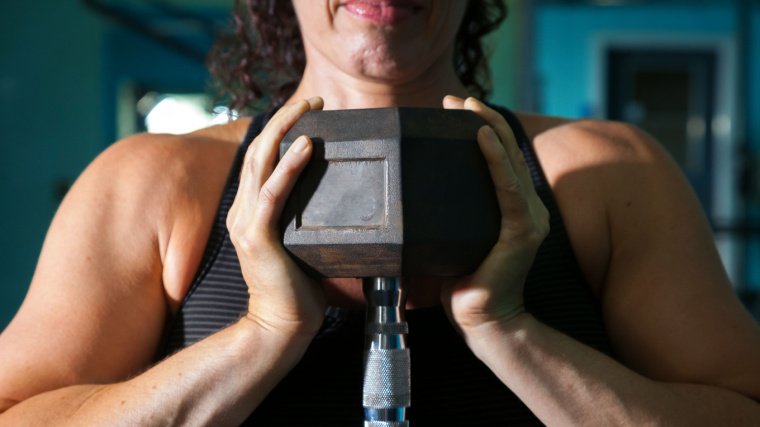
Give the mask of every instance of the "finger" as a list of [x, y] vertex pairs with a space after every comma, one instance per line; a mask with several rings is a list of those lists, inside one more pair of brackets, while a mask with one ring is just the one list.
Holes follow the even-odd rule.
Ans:
[[324, 102], [322, 98], [318, 96], [306, 99], [297, 101], [293, 103], [284, 105], [276, 111], [274, 115], [270, 119], [270, 121], [275, 118], [279, 117], [284, 114], [300, 102], [304, 101], [304, 100], [310, 104], [310, 111], [321, 110], [324, 106]]
[[526, 163], [522, 152], [517, 143], [514, 133], [504, 117], [499, 113], [477, 99], [471, 97], [464, 101], [464, 108], [468, 109], [474, 112], [484, 119], [489, 126], [493, 129], [500, 140], [506, 151], [511, 165], [520, 180], [525, 183], [532, 182], [529, 169]]
[[306, 100], [310, 105], [310, 109], [311, 111], [322, 110], [324, 107], [324, 99], [318, 96], [317, 97], [313, 97]]
[[478, 143], [484, 157], [496, 190], [497, 198], [503, 217], [511, 218], [511, 214], [516, 209], [522, 208], [524, 204], [522, 195], [520, 179], [515, 172], [509, 159], [508, 154], [495, 132], [490, 126], [486, 125], [479, 129], [477, 137]]
[[254, 160], [256, 156], [256, 150], [261, 144], [261, 142], [267, 135], [266, 131], [270, 128], [279, 124], [282, 123], [282, 116], [289, 112], [292, 112], [293, 107], [296, 107], [297, 103], [287, 104], [278, 109], [275, 113], [269, 120], [266, 125], [259, 134], [249, 146], [246, 152], [241, 170], [241, 178], [240, 176], [241, 187], [245, 177], [246, 172], [252, 172], [254, 168]]
[[[306, 111], [322, 109], [325, 102], [319, 97], [314, 97], [307, 100], [289, 104], [280, 108], [270, 120], [265, 128], [247, 150], [241, 170], [239, 188], [232, 206], [228, 214], [228, 230], [232, 230], [234, 218], [249, 218], [252, 211], [256, 204], [261, 187], [273, 170], [279, 153], [279, 142], [285, 134], [292, 126]], [[280, 132], [271, 133], [273, 127], [279, 128]]]
[[254, 194], [258, 194], [259, 190], [269, 178], [274, 170], [279, 158], [279, 145], [283, 138], [296, 122], [307, 112], [311, 110], [311, 104], [306, 100], [301, 100], [287, 107], [287, 110], [281, 115], [275, 118], [273, 117], [257, 138], [256, 145], [251, 162], [254, 173]]
[[260, 189], [256, 207], [256, 212], [253, 226], [258, 230], [263, 230], [268, 233], [270, 238], [277, 238], [280, 217], [286, 201], [300, 174], [308, 162], [312, 151], [312, 142], [307, 136], [300, 136], [296, 140]]
[[[484, 126], [479, 133], [478, 141], [487, 163], [494, 185], [501, 214], [501, 230], [494, 254], [499, 260], [498, 253], [504, 254], [509, 253], [511, 249], [519, 249], [519, 245], [512, 245], [514, 238], [526, 239], [533, 242], [536, 237], [541, 242], [545, 236], [544, 228], [548, 232], [548, 212], [538, 196], [536, 192], [530, 177], [521, 180], [506, 157], [506, 152], [499, 142], [494, 131]], [[483, 265], [494, 265], [494, 263], [484, 262]], [[500, 245], [501, 249], [497, 250]]]
[[472, 111], [479, 115], [496, 133], [507, 149], [510, 155], [513, 149], [520, 151], [517, 145], [515, 136], [505, 118], [499, 113], [478, 100], [471, 97], [464, 101], [464, 108]]
[[276, 114], [272, 117], [264, 128], [259, 136], [263, 136], [269, 138], [273, 137], [279, 140], [287, 133], [295, 122], [306, 112], [322, 109], [325, 104], [321, 97], [314, 97], [312, 98], [298, 101], [294, 103], [284, 106], [278, 110]]
[[464, 99], [451, 95], [446, 95], [443, 100], [443, 107], [446, 109], [464, 109]]
[[[307, 111], [312, 111], [321, 110], [324, 106], [324, 100], [320, 97], [313, 97], [308, 99], [285, 105], [276, 112], [261, 132], [260, 136], [267, 137], [277, 137], [277, 134], [281, 135], [280, 140], [290, 129], [295, 122]], [[274, 128], [282, 128], [283, 124], [286, 128], [272, 136], [271, 130]], [[308, 104], [308, 109], [304, 111], [305, 103]], [[254, 153], [251, 149], [249, 155], [252, 157]]]

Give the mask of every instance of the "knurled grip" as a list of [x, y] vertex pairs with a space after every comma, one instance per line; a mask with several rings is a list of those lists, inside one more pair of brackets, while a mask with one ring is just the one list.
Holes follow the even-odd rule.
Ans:
[[410, 407], [411, 398], [410, 377], [410, 353], [405, 341], [408, 328], [405, 318], [406, 291], [400, 278], [374, 277], [363, 279], [363, 290], [367, 304], [367, 321], [365, 325], [364, 379], [363, 392], [363, 404], [365, 415], [365, 427], [393, 427], [397, 426], [408, 427], [406, 419], [406, 409]]
[[363, 398], [363, 407], [368, 408], [387, 408], [410, 407], [410, 363], [409, 348], [404, 349], [372, 349], [367, 352], [364, 375]]
[[409, 427], [409, 422], [407, 421], [400, 422], [384, 421], [364, 421], [364, 427]]

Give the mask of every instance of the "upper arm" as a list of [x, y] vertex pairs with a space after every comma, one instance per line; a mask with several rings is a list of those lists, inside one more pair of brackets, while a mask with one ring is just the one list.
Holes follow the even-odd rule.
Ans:
[[619, 359], [638, 372], [657, 380], [706, 384], [725, 387], [760, 400], [760, 328], [739, 301], [729, 282], [714, 244], [709, 225], [694, 193], [680, 170], [659, 145], [643, 132], [629, 126], [617, 124], [597, 124], [597, 130], [581, 132], [582, 136], [604, 147], [600, 149], [603, 161], [591, 174], [599, 185], [598, 189], [605, 212], [609, 246], [608, 261], [599, 293], [606, 325]]
[[162, 265], [159, 238], [166, 202], [162, 200], [161, 171], [153, 157], [157, 152], [149, 142], [138, 139], [117, 144], [107, 150], [87, 168], [61, 204], [48, 232], [29, 291], [18, 313], [0, 337], [0, 399], [22, 400], [41, 392], [73, 384], [114, 382], [135, 374], [150, 363], [158, 346], [166, 314], [166, 300], [162, 286]]

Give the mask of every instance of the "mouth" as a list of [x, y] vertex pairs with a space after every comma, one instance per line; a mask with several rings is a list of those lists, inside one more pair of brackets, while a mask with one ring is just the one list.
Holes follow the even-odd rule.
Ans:
[[357, 18], [383, 25], [392, 25], [400, 23], [419, 13], [423, 8], [419, 2], [414, 0], [349, 0], [342, 4], [343, 8], [350, 14]]

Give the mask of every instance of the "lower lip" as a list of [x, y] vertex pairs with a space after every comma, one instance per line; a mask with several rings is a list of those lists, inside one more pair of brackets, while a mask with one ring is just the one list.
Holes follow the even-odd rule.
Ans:
[[397, 24], [407, 19], [417, 12], [416, 7], [403, 5], [393, 5], [382, 3], [374, 3], [358, 1], [354, 1], [344, 5], [345, 10], [349, 13], [355, 16], [378, 24], [389, 25]]

